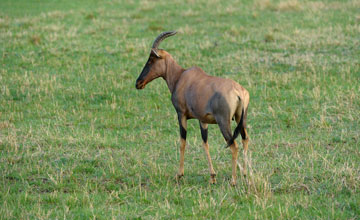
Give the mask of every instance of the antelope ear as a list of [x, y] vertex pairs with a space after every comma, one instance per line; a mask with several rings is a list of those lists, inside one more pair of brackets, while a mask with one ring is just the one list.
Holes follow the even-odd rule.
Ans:
[[157, 58], [161, 58], [161, 57], [156, 51], [153, 47], [151, 50], [151, 54], [155, 55]]

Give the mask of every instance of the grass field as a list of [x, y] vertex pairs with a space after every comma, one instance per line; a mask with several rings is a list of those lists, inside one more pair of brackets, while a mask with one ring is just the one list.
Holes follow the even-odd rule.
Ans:
[[[106, 1], [34, 1], [0, 0], [0, 219], [157, 219], [161, 218], [228, 219], [360, 219], [360, 1], [356, 0], [257, 0], [221, 1], [217, 0], [133, 1], [112, 0]], [[254, 174], [250, 177], [240, 178], [236, 187], [230, 187], [231, 167], [231, 155], [217, 126], [209, 125], [210, 152], [218, 180], [217, 185], [210, 185], [207, 161], [201, 145], [200, 129], [196, 120], [188, 121], [188, 143], [185, 159], [185, 176], [178, 184], [174, 178], [179, 164], [179, 136], [177, 119], [166, 83], [160, 79], [154, 81], [141, 91], [135, 90], [135, 81], [148, 57], [152, 42], [160, 32], [176, 29], [179, 33], [161, 44], [183, 67], [200, 66], [209, 74], [234, 79], [250, 92], [250, 103], [248, 117], [248, 129], [251, 140], [249, 145]]]

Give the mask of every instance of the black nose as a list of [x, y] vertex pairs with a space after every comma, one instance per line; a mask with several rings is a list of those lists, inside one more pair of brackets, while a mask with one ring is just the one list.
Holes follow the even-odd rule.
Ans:
[[142, 89], [143, 87], [143, 80], [137, 80], [135, 85], [136, 89]]

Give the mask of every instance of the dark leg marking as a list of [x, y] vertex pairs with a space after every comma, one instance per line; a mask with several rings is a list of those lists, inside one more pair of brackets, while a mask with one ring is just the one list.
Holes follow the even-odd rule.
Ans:
[[179, 124], [180, 128], [180, 135], [182, 139], [186, 140], [187, 131], [186, 130], [181, 123]]
[[204, 143], [205, 142], [206, 144], [208, 137], [208, 129], [207, 128], [205, 129], [200, 125], [202, 139]]
[[243, 109], [242, 114], [241, 120], [239, 124], [241, 125], [240, 133], [242, 137], [243, 140], [248, 139], [246, 131], [245, 132], [246, 126], [247, 112], [247, 108], [245, 111]]

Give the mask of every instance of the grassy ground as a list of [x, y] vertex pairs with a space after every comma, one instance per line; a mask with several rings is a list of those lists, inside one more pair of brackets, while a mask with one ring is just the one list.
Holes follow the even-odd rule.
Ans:
[[[143, 218], [281, 219], [360, 219], [360, 213], [360, 61], [360, 4], [358, 0], [320, 1], [281, 0], [229, 1], [208, 0], [194, 1], [98, 1], [19, 1], [1, 0], [0, 8], [0, 219]], [[185, 160], [185, 177], [178, 185], [174, 179], [179, 159], [179, 138], [177, 120], [166, 84], [160, 79], [153, 82], [143, 91], [135, 90], [135, 81], [148, 57], [151, 43], [158, 34], [166, 30], [178, 30], [179, 34], [164, 41], [161, 47], [170, 52], [182, 67], [200, 66], [209, 74], [234, 79], [249, 90], [251, 97], [248, 118], [250, 149], [254, 174], [246, 179], [240, 178], [237, 187], [230, 187], [231, 155], [217, 126], [209, 126], [209, 144], [218, 183], [210, 186], [206, 159], [201, 144], [200, 131], [196, 120], [188, 122], [188, 144]]]

